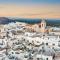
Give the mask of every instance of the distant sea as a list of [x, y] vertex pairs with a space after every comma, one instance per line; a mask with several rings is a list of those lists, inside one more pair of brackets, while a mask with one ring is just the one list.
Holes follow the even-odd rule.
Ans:
[[[40, 23], [42, 19], [16, 19], [15, 22], [22, 22], [30, 24], [36, 24]], [[60, 20], [58, 19], [47, 19], [45, 20], [47, 24], [47, 26], [60, 26]]]
[[[12, 22], [16, 23], [14, 22], [21, 22], [31, 24], [36, 24], [40, 23], [42, 19], [34, 19], [22, 18], [12, 18], [0, 17], [0, 24], [7, 24]], [[60, 26], [60, 19], [47, 19], [45, 20], [47, 24], [47, 26]]]

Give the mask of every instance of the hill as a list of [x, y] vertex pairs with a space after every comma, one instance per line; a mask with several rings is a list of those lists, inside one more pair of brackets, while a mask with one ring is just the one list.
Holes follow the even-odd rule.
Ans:
[[14, 20], [4, 17], [0, 17], [0, 24], [7, 24], [11, 22], [16, 22]]

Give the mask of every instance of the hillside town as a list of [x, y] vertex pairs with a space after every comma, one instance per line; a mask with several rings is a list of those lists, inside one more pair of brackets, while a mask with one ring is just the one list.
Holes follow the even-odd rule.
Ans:
[[19, 22], [6, 24], [2, 25], [1, 23], [0, 27], [0, 60], [60, 60], [60, 27], [56, 27], [48, 26], [47, 27], [46, 22], [43, 18], [41, 22], [42, 23], [34, 24], [30, 24]]

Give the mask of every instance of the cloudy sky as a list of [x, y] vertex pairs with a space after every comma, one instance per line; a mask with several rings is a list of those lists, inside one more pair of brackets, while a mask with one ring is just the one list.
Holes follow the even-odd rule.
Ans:
[[0, 17], [4, 16], [5, 18], [5, 16], [8, 17], [15, 17], [28, 18], [60, 18], [60, 0], [0, 0]]

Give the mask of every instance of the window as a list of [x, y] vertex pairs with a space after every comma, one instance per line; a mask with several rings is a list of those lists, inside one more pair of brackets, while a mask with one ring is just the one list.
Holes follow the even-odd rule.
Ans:
[[39, 58], [36, 59], [39, 60]]
[[55, 44], [52, 45], [55, 46]]
[[42, 26], [43, 28], [43, 23]]
[[43, 60], [43, 58], [37, 58], [37, 60]]
[[12, 54], [14, 54], [13, 51]]
[[45, 44], [48, 45], [48, 43]]
[[48, 58], [45, 59], [48, 60]]

